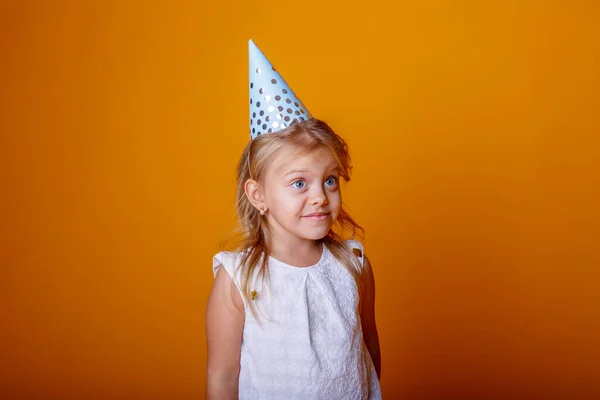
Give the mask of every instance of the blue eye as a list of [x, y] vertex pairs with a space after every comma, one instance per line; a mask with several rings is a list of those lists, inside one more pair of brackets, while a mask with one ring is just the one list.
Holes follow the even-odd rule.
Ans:
[[333, 177], [329, 177], [325, 182], [326, 185], [329, 186], [335, 186], [337, 183], [337, 178]]
[[306, 182], [302, 180], [297, 180], [292, 183], [293, 188], [302, 189], [306, 187]]

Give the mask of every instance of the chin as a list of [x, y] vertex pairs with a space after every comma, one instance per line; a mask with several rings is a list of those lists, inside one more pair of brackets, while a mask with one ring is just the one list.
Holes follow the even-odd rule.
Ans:
[[325, 230], [320, 232], [312, 232], [309, 234], [305, 235], [306, 238], [312, 240], [320, 240], [327, 236], [328, 232], [329, 234], [330, 229]]

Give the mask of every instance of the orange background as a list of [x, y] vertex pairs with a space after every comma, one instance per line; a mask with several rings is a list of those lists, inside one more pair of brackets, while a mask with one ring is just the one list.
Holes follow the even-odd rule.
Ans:
[[355, 160], [355, 175], [345, 192], [345, 202], [366, 231], [366, 248], [374, 266], [377, 283], [377, 312], [383, 358], [383, 391], [387, 399], [530, 399], [600, 397], [600, 100], [600, 3], [593, 1], [419, 1], [346, 3], [310, 0], [303, 2], [4, 1], [0, 7], [1, 57], [0, 165], [2, 220], [0, 287], [0, 398], [190, 399], [203, 397], [205, 366], [204, 310], [212, 281], [211, 258], [235, 226], [234, 199], [235, 164], [248, 138], [247, 40], [252, 37], [310, 109], [348, 139]]

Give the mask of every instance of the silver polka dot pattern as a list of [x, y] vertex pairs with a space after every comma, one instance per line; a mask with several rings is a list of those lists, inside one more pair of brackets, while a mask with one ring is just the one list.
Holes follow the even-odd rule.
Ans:
[[[304, 116], [300, 120], [312, 118], [307, 109], [279, 73], [254, 43], [250, 41], [249, 46], [250, 65], [249, 69], [250, 89], [250, 113], [251, 119], [254, 124], [250, 123], [250, 130], [251, 140], [264, 133], [274, 133], [289, 126], [292, 116]], [[255, 119], [259, 116], [260, 120]]]

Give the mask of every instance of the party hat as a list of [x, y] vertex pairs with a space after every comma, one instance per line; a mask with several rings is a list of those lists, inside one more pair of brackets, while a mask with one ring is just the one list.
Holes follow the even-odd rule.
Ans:
[[252, 140], [262, 134], [276, 132], [287, 127], [294, 121], [303, 121], [312, 117], [306, 108], [293, 91], [252, 40], [249, 40], [249, 71], [250, 93], [250, 135]]

